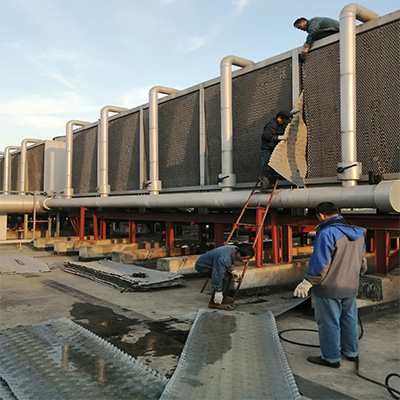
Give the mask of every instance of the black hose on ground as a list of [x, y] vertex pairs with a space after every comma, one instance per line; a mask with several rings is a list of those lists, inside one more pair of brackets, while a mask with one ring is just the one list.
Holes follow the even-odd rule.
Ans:
[[[400, 400], [400, 391], [394, 388], [389, 385], [389, 380], [394, 377], [398, 377], [400, 380], [400, 375], [396, 373], [391, 373], [386, 376], [384, 384], [371, 379], [360, 374], [359, 369], [359, 357], [357, 357], [356, 364], [356, 375], [361, 378], [375, 384], [383, 387], [388, 390], [388, 391], [393, 398], [397, 400]], [[312, 329], [307, 329], [299, 328], [297, 329], [287, 329], [279, 332], [279, 338], [284, 341], [293, 344], [302, 346], [309, 347], [319, 348], [321, 346], [318, 345], [302, 343], [294, 341], [288, 340], [281, 335], [286, 332], [293, 331], [301, 331], [318, 332], [318, 330]], [[362, 323], [360, 317], [358, 315], [359, 327], [360, 325], [360, 330], [359, 341], [363, 336], [364, 332]]]

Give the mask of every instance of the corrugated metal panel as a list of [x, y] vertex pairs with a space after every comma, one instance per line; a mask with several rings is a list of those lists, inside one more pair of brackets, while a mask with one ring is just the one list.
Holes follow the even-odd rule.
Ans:
[[245, 313], [199, 310], [190, 332], [176, 369], [162, 395], [160, 400], [173, 399], [216, 399], [220, 400], [265, 399], [287, 400], [292, 399], [301, 399], [297, 386], [280, 342], [273, 313], [268, 312], [258, 315], [253, 315]]
[[31, 326], [21, 327], [0, 332], [0, 376], [5, 380], [15, 396], [19, 399], [97, 399], [157, 399], [161, 394], [167, 382], [166, 378], [87, 330], [65, 318], [62, 318]]

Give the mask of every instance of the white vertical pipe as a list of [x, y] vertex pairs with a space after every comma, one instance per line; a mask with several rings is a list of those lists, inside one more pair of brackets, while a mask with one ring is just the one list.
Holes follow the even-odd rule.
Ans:
[[13, 150], [19, 150], [22, 148], [19, 146], [7, 146], [4, 151], [4, 156], [3, 177], [3, 190], [4, 194], [9, 194], [10, 189], [11, 169], [11, 160], [10, 151]]
[[222, 171], [219, 177], [222, 188], [222, 191], [232, 191], [232, 189], [236, 183], [236, 177], [233, 171], [233, 131], [232, 108], [232, 65], [242, 67], [246, 67], [254, 63], [252, 61], [242, 58], [230, 55], [223, 58], [220, 63], [221, 99], [221, 157], [222, 161], [221, 170]]
[[139, 115], [139, 187], [140, 189], [144, 189], [144, 184], [147, 180], [146, 165], [145, 151], [144, 130], [144, 115], [143, 106], [140, 106]]
[[357, 162], [356, 133], [356, 44], [355, 23], [356, 19], [363, 22], [378, 18], [377, 14], [362, 6], [355, 3], [351, 3], [342, 9], [340, 15], [340, 90], [341, 112], [341, 139], [342, 161], [337, 167], [346, 168], [356, 163], [356, 166], [344, 170], [339, 176], [342, 181], [342, 186], [355, 186], [361, 174], [361, 164]]
[[98, 186], [97, 190], [101, 197], [107, 197], [110, 192], [110, 187], [108, 183], [108, 167], [109, 163], [108, 148], [108, 113], [111, 112], [117, 113], [121, 113], [128, 110], [127, 108], [111, 106], [106, 106], [101, 109], [101, 113], [100, 128], [98, 132]]
[[205, 112], [205, 103], [204, 86], [203, 82], [199, 87], [199, 149], [200, 155], [199, 153], [200, 159], [199, 157], [200, 165], [200, 186], [205, 186], [206, 157], [206, 135]]
[[73, 126], [79, 126], [83, 127], [87, 126], [91, 123], [89, 122], [77, 120], [70, 120], [66, 125], [66, 171], [65, 180], [66, 178], [65, 187], [63, 193], [66, 198], [71, 198], [74, 191], [72, 187], [72, 175], [73, 153]]
[[159, 147], [158, 134], [159, 136], [158, 127], [158, 93], [170, 95], [179, 91], [176, 89], [159, 86], [152, 87], [149, 92], [149, 150], [150, 182], [147, 188], [152, 195], [158, 195], [162, 185], [161, 181], [159, 179]]
[[26, 187], [25, 183], [25, 179], [27, 167], [26, 163], [27, 155], [27, 144], [30, 143], [42, 143], [43, 141], [44, 140], [32, 139], [24, 139], [21, 143], [21, 150], [20, 167], [20, 171], [19, 190], [19, 194], [25, 194]]
[[297, 48], [292, 50], [292, 105], [293, 107], [300, 95], [301, 91], [300, 69], [299, 52], [299, 48]]

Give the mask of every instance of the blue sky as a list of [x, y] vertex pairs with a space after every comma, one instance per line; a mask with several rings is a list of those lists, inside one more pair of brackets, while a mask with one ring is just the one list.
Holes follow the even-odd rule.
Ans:
[[[148, 92], [151, 87], [158, 85], [184, 89], [219, 76], [219, 63], [227, 55], [234, 55], [258, 62], [302, 45], [307, 34], [291, 26], [297, 17], [327, 16], [338, 20], [341, 9], [351, 1], [247, 0], [0, 0], [0, 152], [8, 145], [20, 145], [25, 138], [48, 139], [64, 135], [66, 123], [74, 119], [96, 122], [100, 117], [101, 108], [108, 105], [132, 108], [148, 102]], [[359, 3], [381, 16], [400, 9], [400, 0], [366, 0]]]

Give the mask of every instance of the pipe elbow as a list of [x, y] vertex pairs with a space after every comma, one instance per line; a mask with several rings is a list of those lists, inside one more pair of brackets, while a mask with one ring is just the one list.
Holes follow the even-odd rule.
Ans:
[[129, 109], [122, 107], [120, 107], [108, 105], [102, 108], [100, 113], [102, 119], [108, 118], [108, 113], [110, 112], [121, 113], [126, 111]]
[[362, 22], [366, 22], [374, 19], [379, 18], [379, 15], [365, 7], [357, 3], [350, 3], [343, 8], [340, 13], [340, 20], [344, 18], [349, 16], [349, 14], [352, 15], [358, 20]]
[[155, 86], [151, 88], [149, 92], [149, 97], [157, 97], [158, 93], [170, 95], [171, 94], [177, 93], [179, 91], [178, 89], [161, 86]]
[[253, 61], [236, 56], [232, 55], [228, 55], [223, 58], [220, 63], [221, 68], [227, 67], [231, 68], [232, 64], [233, 65], [241, 67], [246, 67], [254, 63], [253, 62]]

